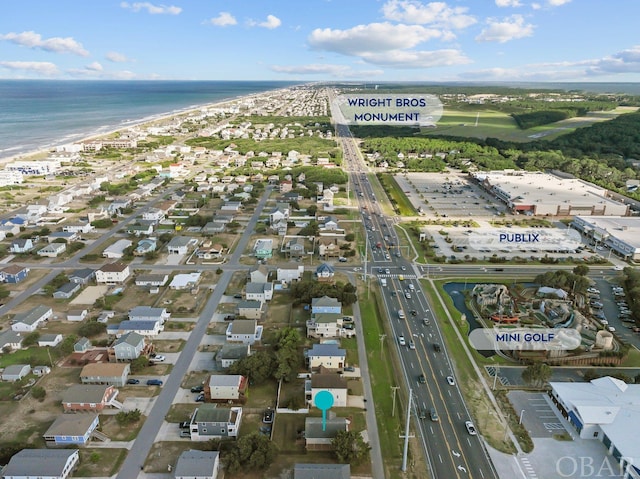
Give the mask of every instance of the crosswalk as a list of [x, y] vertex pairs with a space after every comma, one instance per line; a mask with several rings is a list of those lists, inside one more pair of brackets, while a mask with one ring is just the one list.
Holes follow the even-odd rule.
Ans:
[[520, 460], [525, 471], [528, 477], [532, 479], [537, 479], [537, 475], [535, 471], [528, 458], [526, 457], [520, 457]]
[[400, 277], [401, 276], [405, 279], [415, 279], [418, 277], [414, 274], [401, 274], [382, 274], [376, 273], [376, 276], [380, 278], [389, 278], [396, 279]]

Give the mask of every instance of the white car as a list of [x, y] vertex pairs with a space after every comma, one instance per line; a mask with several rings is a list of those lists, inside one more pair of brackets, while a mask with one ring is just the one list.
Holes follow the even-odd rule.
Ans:
[[611, 332], [616, 332], [616, 331], [615, 327], [611, 326], [608, 326], [607, 329]]
[[624, 266], [620, 265], [616, 265], [614, 268], [615, 271], [620, 271], [624, 270]]
[[412, 339], [409, 343], [409, 349], [414, 350], [416, 349], [415, 343]]
[[470, 435], [477, 435], [477, 431], [472, 421], [466, 421], [465, 424], [465, 426], [467, 430]]
[[406, 344], [406, 343], [405, 339], [403, 335], [401, 335], [398, 337], [398, 341], [401, 346], [405, 346]]
[[453, 386], [455, 385], [455, 381], [453, 377], [454, 376], [447, 376], [447, 378], [446, 379], [449, 385]]
[[150, 358], [151, 361], [156, 362], [161, 362], [165, 361], [166, 357], [162, 355], [157, 355], [154, 357]]

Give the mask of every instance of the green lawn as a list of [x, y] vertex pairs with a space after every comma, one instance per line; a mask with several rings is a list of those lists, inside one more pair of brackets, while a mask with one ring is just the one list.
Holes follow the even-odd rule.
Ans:
[[398, 213], [402, 216], [418, 216], [417, 212], [392, 175], [381, 175], [378, 177], [390, 199], [397, 209]]
[[305, 419], [306, 415], [300, 414], [277, 414], [274, 425], [273, 440], [277, 445], [281, 454], [289, 452], [296, 453], [300, 453], [305, 452], [304, 441], [298, 441], [298, 432], [304, 430]]
[[[14, 351], [9, 354], [2, 354], [0, 357], [0, 367], [4, 368], [10, 365], [20, 364], [41, 365], [51, 365], [47, 348], [34, 346], [26, 349], [18, 350]], [[51, 357], [55, 360], [59, 355], [55, 348], [51, 350]]]

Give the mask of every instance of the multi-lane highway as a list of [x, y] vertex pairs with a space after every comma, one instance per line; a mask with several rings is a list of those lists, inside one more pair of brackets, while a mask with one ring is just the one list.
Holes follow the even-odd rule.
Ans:
[[[371, 275], [379, 281], [392, 336], [387, 342], [388, 346], [398, 348], [405, 384], [413, 390], [412, 412], [418, 429], [415, 434], [421, 442], [433, 478], [493, 478], [497, 477], [479, 436], [469, 434], [465, 426], [465, 421], [472, 420], [462, 398], [440, 331], [440, 326], [417, 280], [413, 264], [402, 255], [392, 219], [384, 215], [378, 203], [356, 144], [347, 126], [337, 125], [337, 131], [343, 148], [346, 166], [350, 176], [351, 186], [357, 199], [367, 237], [366, 255], [368, 260], [365, 274]], [[434, 269], [433, 274], [443, 275], [444, 269]]]

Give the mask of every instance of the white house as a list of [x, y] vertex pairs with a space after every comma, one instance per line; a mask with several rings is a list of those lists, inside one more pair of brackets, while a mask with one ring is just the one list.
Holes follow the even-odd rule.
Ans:
[[312, 348], [306, 352], [307, 361], [310, 369], [316, 369], [322, 366], [328, 369], [341, 369], [344, 367], [346, 358], [346, 352], [344, 349], [340, 349], [337, 344], [314, 344]]
[[263, 302], [272, 300], [273, 295], [273, 285], [271, 282], [261, 283], [254, 282], [250, 282], [245, 285], [245, 296], [246, 300], [255, 300]]
[[67, 316], [67, 320], [69, 321], [73, 321], [78, 322], [82, 321], [87, 317], [89, 312], [88, 309], [72, 309], [68, 311]]
[[188, 251], [190, 245], [193, 244], [194, 240], [193, 238], [181, 236], [174, 236], [167, 245], [167, 249], [169, 254], [185, 255]]
[[38, 339], [38, 347], [53, 347], [57, 346], [61, 341], [62, 343], [63, 338], [62, 334], [42, 334]]
[[47, 306], [39, 305], [25, 312], [16, 314], [12, 320], [11, 329], [18, 332], [33, 332], [42, 324], [44, 324], [47, 320], [53, 316], [53, 310]]
[[339, 375], [335, 373], [331, 373], [327, 374], [313, 374], [310, 380], [311, 392], [310, 397], [307, 397], [311, 405], [315, 405], [315, 396], [321, 391], [329, 391], [333, 397], [333, 407], [347, 407], [347, 398], [348, 392], [347, 381], [345, 380]]
[[263, 326], [257, 324], [257, 320], [233, 320], [228, 326], [226, 330], [226, 340], [229, 342], [240, 343], [252, 345], [256, 342], [261, 340], [263, 330]]
[[102, 256], [111, 259], [118, 259], [122, 258], [124, 254], [124, 250], [132, 245], [132, 241], [125, 239], [121, 239], [106, 248], [103, 252]]
[[38, 251], [37, 254], [40, 256], [54, 258], [58, 256], [66, 251], [66, 245], [63, 243], [51, 243]]
[[248, 381], [246, 377], [241, 375], [226, 375], [214, 374], [209, 376], [209, 380], [204, 387], [205, 400], [214, 402], [227, 401], [239, 401], [244, 398], [248, 385]]
[[277, 275], [277, 282], [285, 282], [298, 281], [302, 279], [304, 272], [304, 266], [295, 264], [291, 265], [287, 265], [278, 267], [276, 271]]
[[130, 310], [128, 313], [129, 320], [135, 321], [144, 320], [149, 320], [160, 321], [161, 324], [170, 319], [171, 313], [165, 308], [157, 308], [146, 306], [137, 306]]
[[64, 479], [69, 478], [79, 461], [79, 449], [23, 449], [11, 457], [10, 461], [2, 471], [2, 479], [32, 479], [36, 478], [49, 479]]
[[188, 289], [197, 286], [200, 281], [201, 277], [201, 273], [197, 272], [190, 273], [176, 274], [169, 285], [169, 288], [175, 290]]
[[127, 264], [116, 262], [103, 265], [101, 268], [96, 271], [96, 282], [99, 284], [123, 284], [130, 275], [129, 267]]
[[31, 372], [31, 366], [27, 364], [18, 364], [14, 365], [10, 365], [4, 368], [1, 377], [2, 381], [15, 382], [21, 380]]

